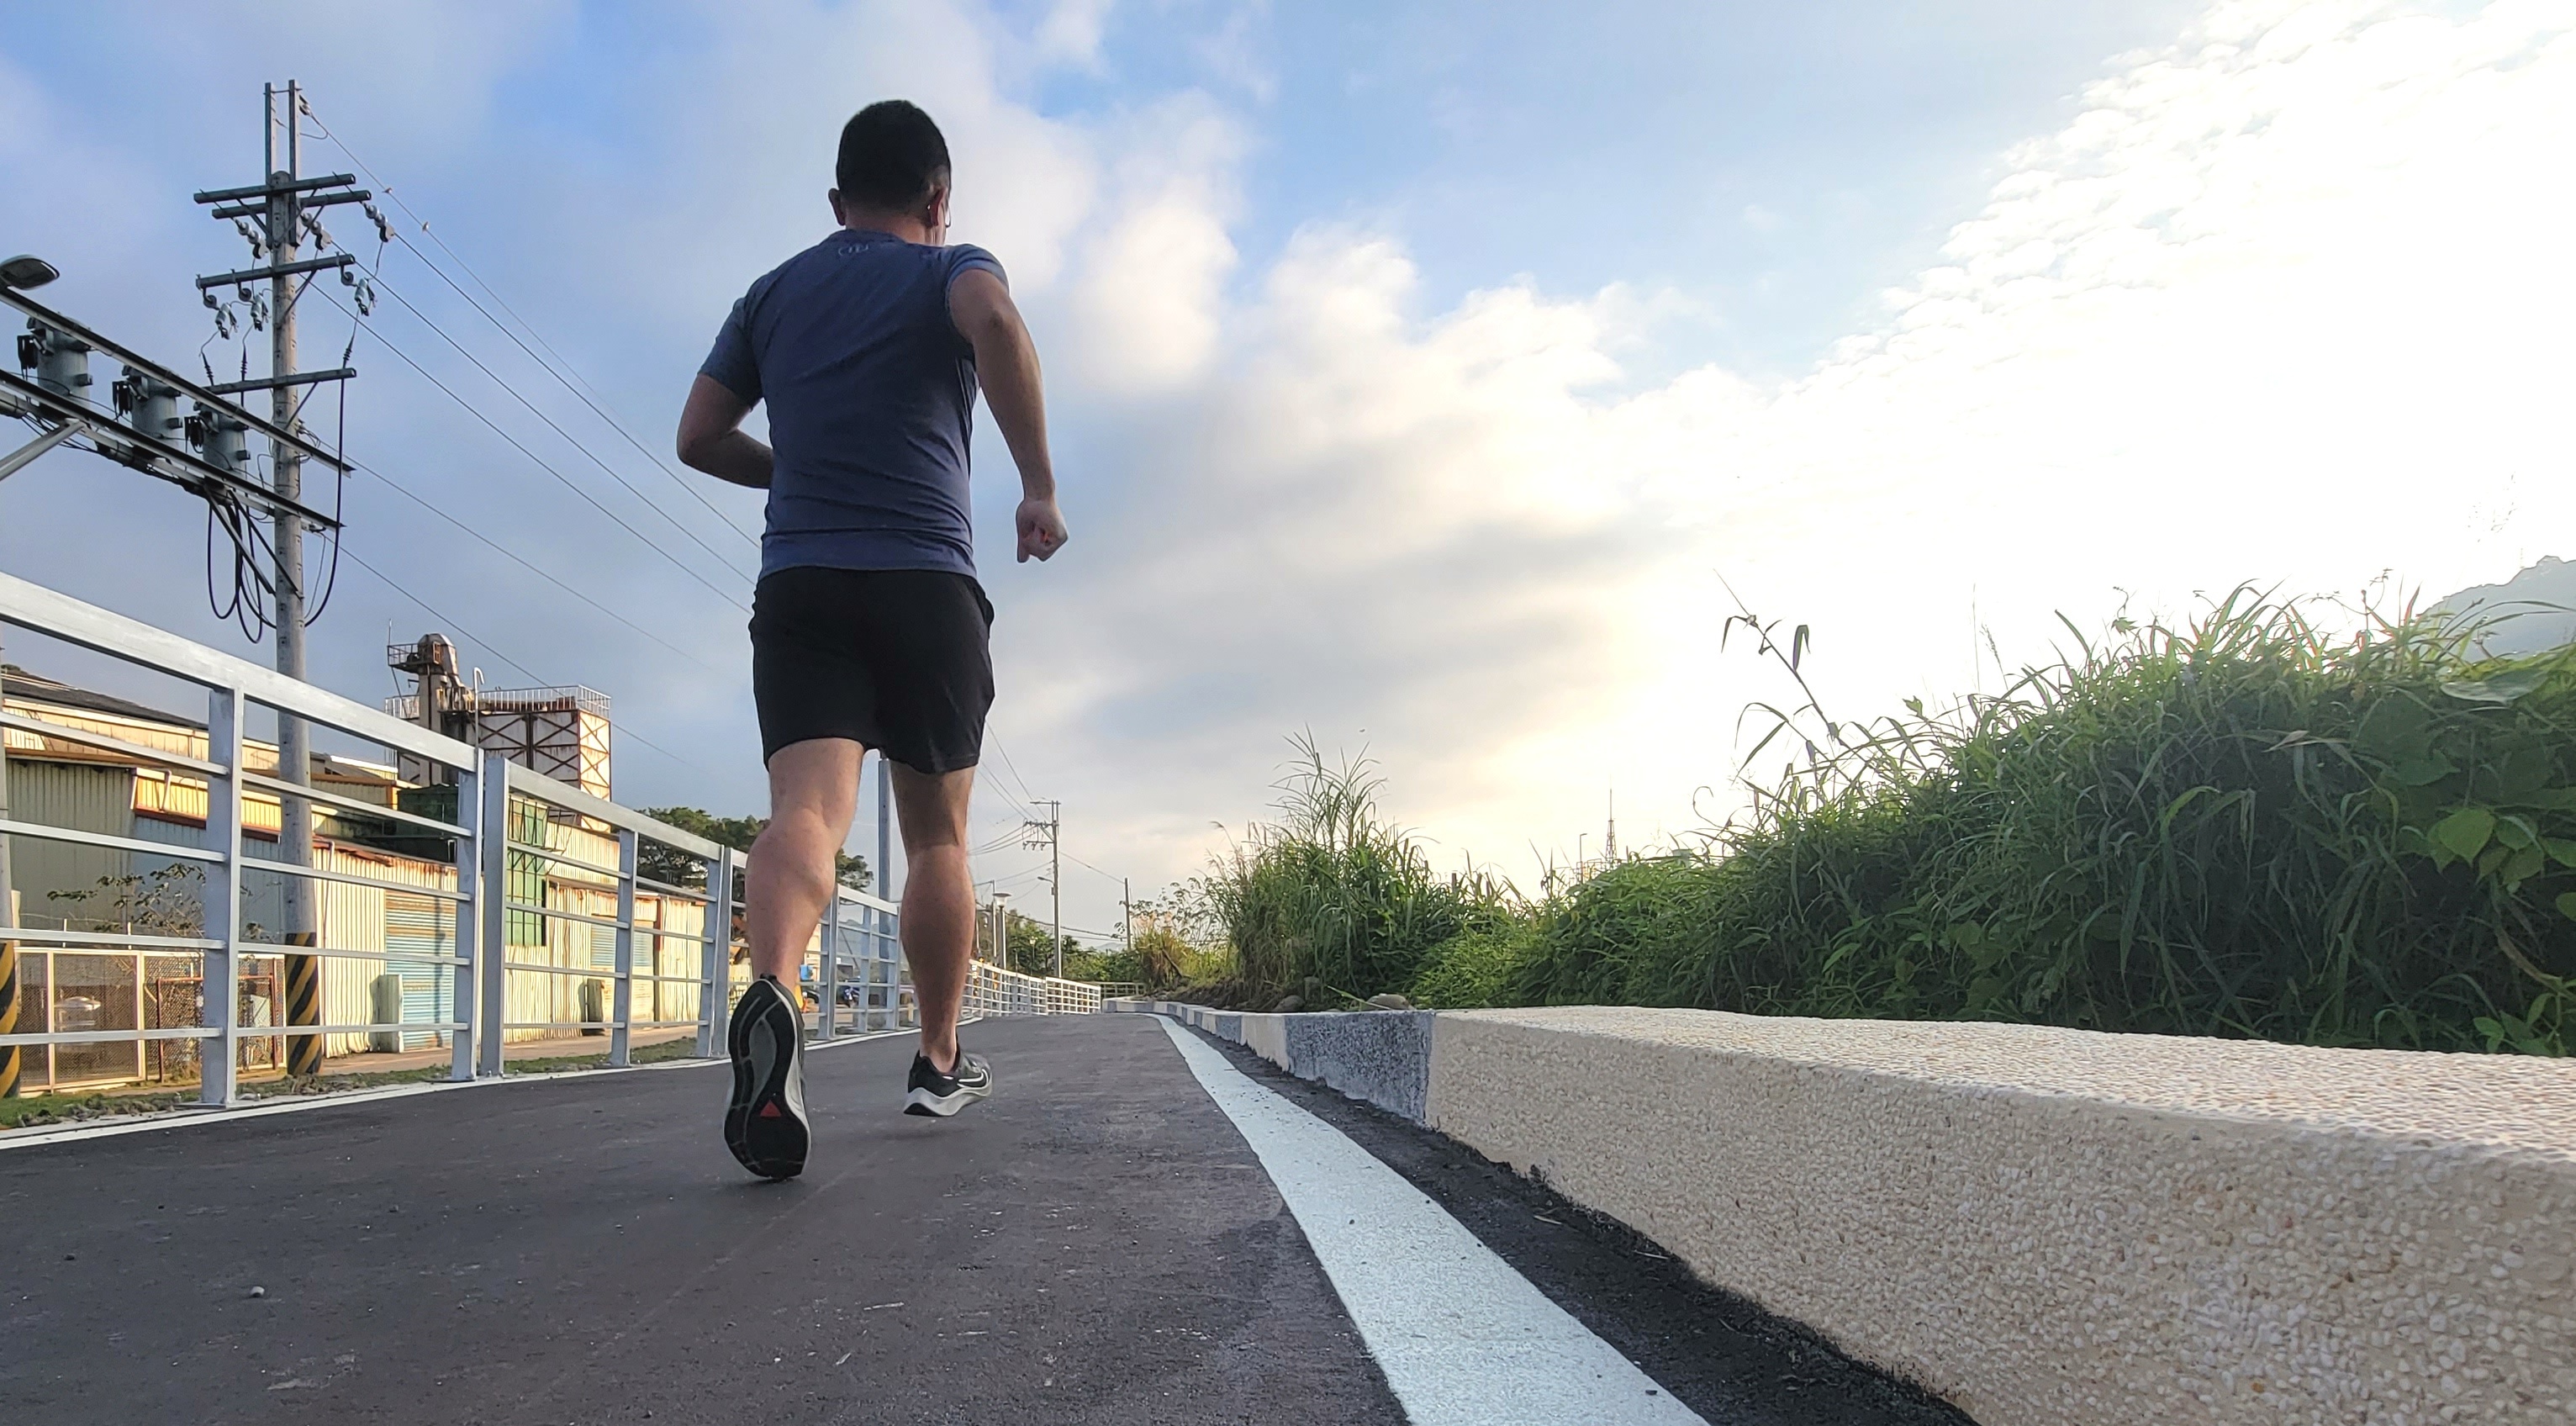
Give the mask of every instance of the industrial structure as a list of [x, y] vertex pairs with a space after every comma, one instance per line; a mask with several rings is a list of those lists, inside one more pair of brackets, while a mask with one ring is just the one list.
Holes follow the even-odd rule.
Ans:
[[[602, 798], [613, 798], [611, 768], [611, 700], [603, 693], [580, 685], [489, 690], [461, 676], [454, 646], [443, 634], [429, 633], [412, 645], [388, 645], [388, 667], [415, 676], [415, 692], [384, 701], [386, 713], [484, 749], [505, 753], [512, 761]], [[426, 767], [416, 769], [417, 776], [428, 776]]]

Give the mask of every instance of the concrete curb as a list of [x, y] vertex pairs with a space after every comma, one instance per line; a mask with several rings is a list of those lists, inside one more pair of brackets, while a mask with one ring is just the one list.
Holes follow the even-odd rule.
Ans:
[[1104, 1011], [1159, 1013], [1242, 1046], [1301, 1078], [1316, 1081], [1417, 1123], [1425, 1122], [1430, 1081], [1433, 1013], [1386, 1011], [1303, 1014], [1238, 1013], [1183, 1003], [1116, 1000], [1104, 1002]]
[[1103, 1009], [1160, 1013], [1242, 1045], [1283, 1068], [1427, 1126], [1649, 1236], [1708, 1281], [1821, 1332], [1852, 1356], [1924, 1385], [1990, 1426], [2108, 1426], [2136, 1422], [2566, 1422], [2576, 1412], [2576, 1062], [2301, 1047], [2000, 1025], [1798, 1020], [1604, 1007], [1435, 1013], [1242, 1014], [1167, 1002], [1120, 1001]]

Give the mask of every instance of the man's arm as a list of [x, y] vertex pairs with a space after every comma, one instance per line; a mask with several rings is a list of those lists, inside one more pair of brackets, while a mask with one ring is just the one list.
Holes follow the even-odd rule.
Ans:
[[738, 429], [751, 408], [731, 389], [704, 374], [697, 375], [683, 407], [677, 438], [677, 454], [684, 464], [733, 484], [766, 489], [772, 478], [772, 453], [769, 447]]
[[948, 295], [950, 313], [956, 329], [974, 348], [980, 384], [1021, 476], [1024, 496], [1016, 514], [1017, 558], [1046, 560], [1069, 539], [1056, 499], [1056, 488], [1047, 441], [1041, 373], [1035, 346], [1002, 280], [988, 269], [968, 268], [951, 283]]

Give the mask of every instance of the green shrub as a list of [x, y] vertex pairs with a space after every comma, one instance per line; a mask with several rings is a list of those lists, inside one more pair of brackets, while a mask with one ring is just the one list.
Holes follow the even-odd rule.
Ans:
[[1537, 943], [1534, 925], [1521, 919], [1495, 929], [1462, 933], [1432, 949], [1405, 995], [1415, 1006], [1428, 1009], [1462, 1009], [1487, 1008], [1514, 1004], [1509, 991], [1519, 964], [1535, 952]]

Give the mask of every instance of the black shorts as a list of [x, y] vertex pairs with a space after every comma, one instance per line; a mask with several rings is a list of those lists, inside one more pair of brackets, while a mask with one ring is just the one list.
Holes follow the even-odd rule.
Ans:
[[765, 761], [783, 747], [815, 738], [853, 739], [916, 771], [935, 775], [975, 766], [994, 689], [988, 634], [994, 612], [976, 580], [953, 572], [909, 570], [865, 571], [798, 566], [769, 573], [758, 581], [751, 624], [754, 693]]

